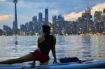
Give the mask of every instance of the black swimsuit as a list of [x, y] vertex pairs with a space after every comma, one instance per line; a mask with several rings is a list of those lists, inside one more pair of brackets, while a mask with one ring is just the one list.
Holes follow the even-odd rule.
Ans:
[[41, 43], [38, 44], [38, 46], [42, 54], [47, 55], [48, 55], [50, 50], [53, 48], [54, 44], [54, 37], [52, 35], [51, 35], [44, 36], [45, 40]]
[[39, 60], [42, 64], [43, 63], [49, 60], [49, 56], [48, 56], [50, 51], [54, 45], [54, 37], [51, 35], [47, 35], [49, 36], [44, 36], [45, 40], [41, 43], [38, 44], [39, 49], [35, 50], [36, 51], [32, 52], [32, 54], [35, 60]]

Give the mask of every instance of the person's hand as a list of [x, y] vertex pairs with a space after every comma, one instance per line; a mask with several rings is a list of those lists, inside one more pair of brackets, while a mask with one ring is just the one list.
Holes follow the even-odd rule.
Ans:
[[35, 67], [35, 62], [31, 62], [33, 63], [30, 63], [32, 69], [33, 68]]
[[34, 68], [35, 67], [35, 63], [32, 63], [31, 66], [31, 68]]
[[53, 64], [57, 63], [56, 59], [55, 61], [54, 59]]

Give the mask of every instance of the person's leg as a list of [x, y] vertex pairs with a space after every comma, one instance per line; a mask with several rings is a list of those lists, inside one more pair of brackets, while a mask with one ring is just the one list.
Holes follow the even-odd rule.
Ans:
[[28, 54], [19, 58], [6, 60], [1, 62], [0, 63], [1, 64], [9, 64], [20, 63], [29, 61], [33, 61], [34, 59], [33, 55], [32, 54]]
[[43, 63], [40, 63], [40, 65], [48, 65], [49, 64], [49, 60]]

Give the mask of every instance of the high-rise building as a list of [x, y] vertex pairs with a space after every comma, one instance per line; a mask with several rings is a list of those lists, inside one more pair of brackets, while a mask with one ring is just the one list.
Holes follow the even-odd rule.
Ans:
[[52, 19], [54, 24], [56, 22], [57, 16], [53, 16]]
[[105, 8], [103, 11], [103, 18], [102, 18], [104, 25], [104, 34], [105, 32]]
[[102, 33], [104, 30], [104, 24], [103, 20], [102, 13], [101, 11], [96, 11], [94, 15], [94, 20], [96, 32]]
[[61, 15], [57, 16], [53, 16], [52, 18], [53, 22], [53, 33], [59, 34], [63, 35], [61, 34], [65, 34], [65, 28], [66, 24], [65, 26], [64, 22], [65, 24], [64, 17]]
[[26, 33], [26, 26], [22, 24], [20, 26], [20, 33], [21, 35], [25, 35]]
[[64, 17], [61, 15], [58, 16], [59, 25], [60, 29], [62, 29], [64, 25], [63, 26], [64, 22], [63, 24], [64, 20]]
[[103, 11], [104, 15], [105, 13], [105, 8]]
[[94, 25], [91, 13], [91, 9], [89, 7], [88, 10], [87, 8], [83, 14], [82, 12], [82, 17], [78, 20], [81, 22], [80, 25], [81, 29], [80, 27], [81, 33], [88, 33], [93, 31], [93, 25]]
[[59, 34], [59, 23], [57, 19], [57, 16], [53, 16], [52, 18], [53, 22], [53, 27], [52, 25], [53, 32], [51, 33], [55, 34]]
[[37, 16], [33, 16], [32, 18], [33, 19], [31, 20], [36, 22], [37, 20]]
[[0, 36], [4, 34], [4, 32], [1, 28], [0, 31]]
[[48, 9], [45, 9], [45, 21], [47, 25], [49, 22], [48, 13]]
[[3, 30], [5, 31], [5, 35], [12, 35], [12, 29], [7, 25], [3, 25]]
[[40, 12], [39, 11], [38, 18], [38, 23], [36, 24], [37, 28], [37, 33], [41, 34], [39, 33], [41, 33], [41, 29], [43, 18], [43, 14]]
[[102, 18], [102, 12], [100, 11], [96, 11], [94, 15], [94, 20], [95, 24], [97, 21], [100, 22]]
[[27, 23], [29, 22], [25, 23], [26, 30], [26, 34], [28, 34], [29, 30], [29, 23]]
[[37, 25], [38, 23], [38, 21], [37, 16], [33, 16], [32, 19], [33, 25], [33, 29], [34, 33], [36, 33], [38, 29]]
[[74, 21], [72, 23], [72, 29], [71, 27], [72, 31], [72, 34], [78, 34], [79, 30], [78, 26], [78, 22]]
[[43, 18], [43, 14], [40, 12], [39, 11], [38, 17], [38, 21], [41, 22]]

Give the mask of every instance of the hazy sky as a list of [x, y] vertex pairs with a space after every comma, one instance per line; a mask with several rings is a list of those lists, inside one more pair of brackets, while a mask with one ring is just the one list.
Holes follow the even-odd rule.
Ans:
[[[37, 16], [39, 12], [42, 12], [44, 17], [44, 9], [47, 8], [49, 9], [50, 20], [52, 19], [50, 18], [54, 15], [57, 15], [62, 14], [65, 18], [65, 19], [69, 20], [80, 16], [81, 12], [87, 8], [88, 7], [94, 8], [93, 7], [96, 9], [97, 7], [99, 10], [100, 6], [102, 9], [105, 8], [105, 7], [103, 7], [105, 3], [105, 0], [18, 0], [17, 8], [18, 12], [18, 22], [19, 26], [21, 24], [25, 24], [25, 23], [30, 21], [31, 20], [33, 16]], [[14, 0], [0, 0], [0, 27], [1, 29], [3, 24], [8, 25], [12, 27], [12, 25], [14, 18], [14, 5], [12, 1]]]

